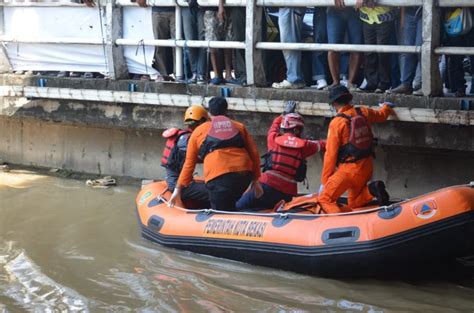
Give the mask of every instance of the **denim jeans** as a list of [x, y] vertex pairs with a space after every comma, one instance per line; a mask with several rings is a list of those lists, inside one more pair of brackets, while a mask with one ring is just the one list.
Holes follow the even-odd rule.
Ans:
[[327, 27], [328, 43], [335, 44], [339, 44], [344, 43], [345, 37], [347, 32], [349, 44], [363, 44], [363, 40], [362, 23], [356, 10], [352, 8], [339, 9], [333, 8], [327, 8]]
[[[183, 27], [184, 39], [187, 40], [204, 40], [204, 23], [203, 19], [204, 11], [202, 10], [193, 11], [187, 7], [183, 7], [181, 11]], [[189, 60], [189, 65], [193, 74], [197, 74], [206, 77], [207, 75], [207, 60], [206, 49], [202, 48], [185, 48], [185, 53], [187, 53], [187, 60]]]
[[[176, 31], [175, 30], [175, 12], [152, 12], [152, 21], [154, 37], [156, 39], [174, 39]], [[161, 75], [168, 75], [175, 72], [174, 67], [175, 63], [175, 55], [174, 50], [167, 47], [160, 47], [156, 46], [155, 49], [155, 53], [154, 58], [156, 66]], [[168, 67], [168, 61], [167, 63], [169, 53], [172, 53], [173, 63], [173, 67]]]
[[[280, 33], [280, 41], [283, 42], [296, 43], [302, 41], [302, 23], [305, 12], [305, 9], [297, 8], [290, 8], [286, 7], [279, 9], [279, 19], [278, 21]], [[283, 51], [287, 69], [287, 80], [291, 83], [300, 83], [304, 82], [304, 78], [301, 66], [301, 51]]]
[[[421, 8], [415, 7], [406, 7], [405, 12], [403, 29], [402, 40], [402, 45], [416, 45], [418, 46], [422, 45], [422, 12]], [[407, 86], [411, 87], [415, 77], [420, 56], [416, 54], [409, 54], [405, 53], [400, 55], [401, 69], [401, 84]]]
[[237, 201], [236, 205], [237, 211], [255, 211], [273, 208], [279, 201], [283, 199], [287, 202], [291, 200], [293, 196], [279, 191], [265, 184], [262, 184], [262, 188], [264, 192], [261, 198], [256, 198], [253, 190], [247, 192], [243, 194], [241, 198]]
[[[314, 10], [313, 19], [313, 32], [314, 42], [323, 44], [328, 42], [327, 27], [326, 8], [320, 8], [316, 7]], [[320, 79], [326, 79], [328, 65], [327, 52], [323, 51], [317, 51], [312, 53], [312, 78], [315, 82]]]

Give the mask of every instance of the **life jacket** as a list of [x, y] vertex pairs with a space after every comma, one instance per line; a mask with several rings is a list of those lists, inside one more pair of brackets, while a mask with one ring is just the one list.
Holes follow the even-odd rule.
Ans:
[[232, 121], [232, 120], [225, 116], [214, 116], [211, 121], [211, 126], [205, 140], [201, 146], [199, 150], [198, 157], [202, 160], [210, 153], [216, 150], [220, 149], [233, 147], [236, 148], [245, 148], [245, 144], [239, 130], [236, 126]]
[[350, 130], [349, 141], [340, 147], [338, 153], [338, 163], [352, 163], [368, 157], [374, 156], [374, 137], [371, 129], [366, 117], [362, 113], [361, 108], [355, 108], [357, 113], [356, 116], [351, 116], [341, 113], [336, 115], [336, 117], [341, 117], [347, 119]]
[[276, 148], [267, 152], [266, 154], [262, 156], [263, 160], [262, 164], [263, 172], [271, 170], [283, 175], [297, 182], [302, 182], [306, 179], [307, 165], [302, 150], [306, 144], [304, 140], [293, 135], [289, 134], [284, 134], [275, 138]]
[[163, 132], [162, 136], [167, 139], [165, 146], [163, 150], [161, 161], [161, 165], [166, 168], [168, 168], [177, 172], [180, 172], [184, 163], [186, 154], [186, 150], [182, 150], [177, 146], [178, 141], [182, 136], [186, 136], [187, 140], [191, 134], [191, 132], [189, 129], [185, 130], [181, 130], [177, 128], [170, 128]]

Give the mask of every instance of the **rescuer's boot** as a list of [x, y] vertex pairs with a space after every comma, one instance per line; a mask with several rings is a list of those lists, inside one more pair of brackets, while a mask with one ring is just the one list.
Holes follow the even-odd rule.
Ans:
[[388, 205], [389, 203], [389, 194], [387, 193], [385, 185], [383, 181], [375, 181], [373, 182], [372, 182], [368, 185], [369, 191], [372, 195], [376, 198], [379, 205]]

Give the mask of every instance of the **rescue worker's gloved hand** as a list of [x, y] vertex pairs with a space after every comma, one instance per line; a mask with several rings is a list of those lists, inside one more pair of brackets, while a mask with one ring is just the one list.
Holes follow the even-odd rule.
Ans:
[[285, 115], [291, 113], [295, 113], [297, 104], [296, 101], [294, 101], [290, 100], [289, 102], [288, 100], [285, 106], [285, 110], [284, 108], [283, 115]]
[[382, 107], [385, 105], [387, 105], [391, 108], [397, 107], [395, 106], [397, 105], [391, 102], [382, 102], [384, 103], [379, 103], [379, 106]]
[[181, 189], [180, 187], [176, 187], [173, 192], [171, 197], [170, 198], [168, 202], [169, 207], [171, 208], [175, 205], [177, 200], [181, 198]]

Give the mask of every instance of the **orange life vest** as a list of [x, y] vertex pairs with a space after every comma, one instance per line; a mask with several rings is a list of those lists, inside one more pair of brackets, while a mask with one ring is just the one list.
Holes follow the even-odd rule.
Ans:
[[163, 150], [161, 161], [161, 166], [180, 172], [185, 160], [186, 151], [181, 151], [178, 146], [177, 143], [181, 136], [186, 136], [188, 139], [191, 134], [191, 130], [181, 130], [177, 128], [170, 128], [163, 132], [162, 136], [167, 139], [165, 146]]
[[285, 134], [275, 138], [276, 148], [267, 152], [263, 157], [264, 161], [262, 162], [263, 171], [271, 170], [281, 174], [297, 182], [305, 181], [307, 169], [306, 161], [303, 156], [302, 150], [305, 146], [305, 141], [302, 139], [291, 134]]
[[210, 128], [205, 140], [201, 146], [199, 150], [198, 156], [203, 161], [206, 155], [218, 149], [234, 147], [235, 148], [245, 148], [245, 144], [239, 130], [230, 119], [224, 116], [216, 116], [212, 118], [212, 119]]
[[367, 119], [362, 113], [361, 108], [355, 108], [357, 115], [355, 116], [351, 116], [341, 113], [337, 114], [336, 117], [341, 117], [348, 120], [348, 125], [350, 128], [350, 134], [348, 143], [345, 144], [340, 147], [338, 153], [338, 163], [345, 163], [356, 162], [359, 160], [369, 157], [374, 156], [374, 137]]

